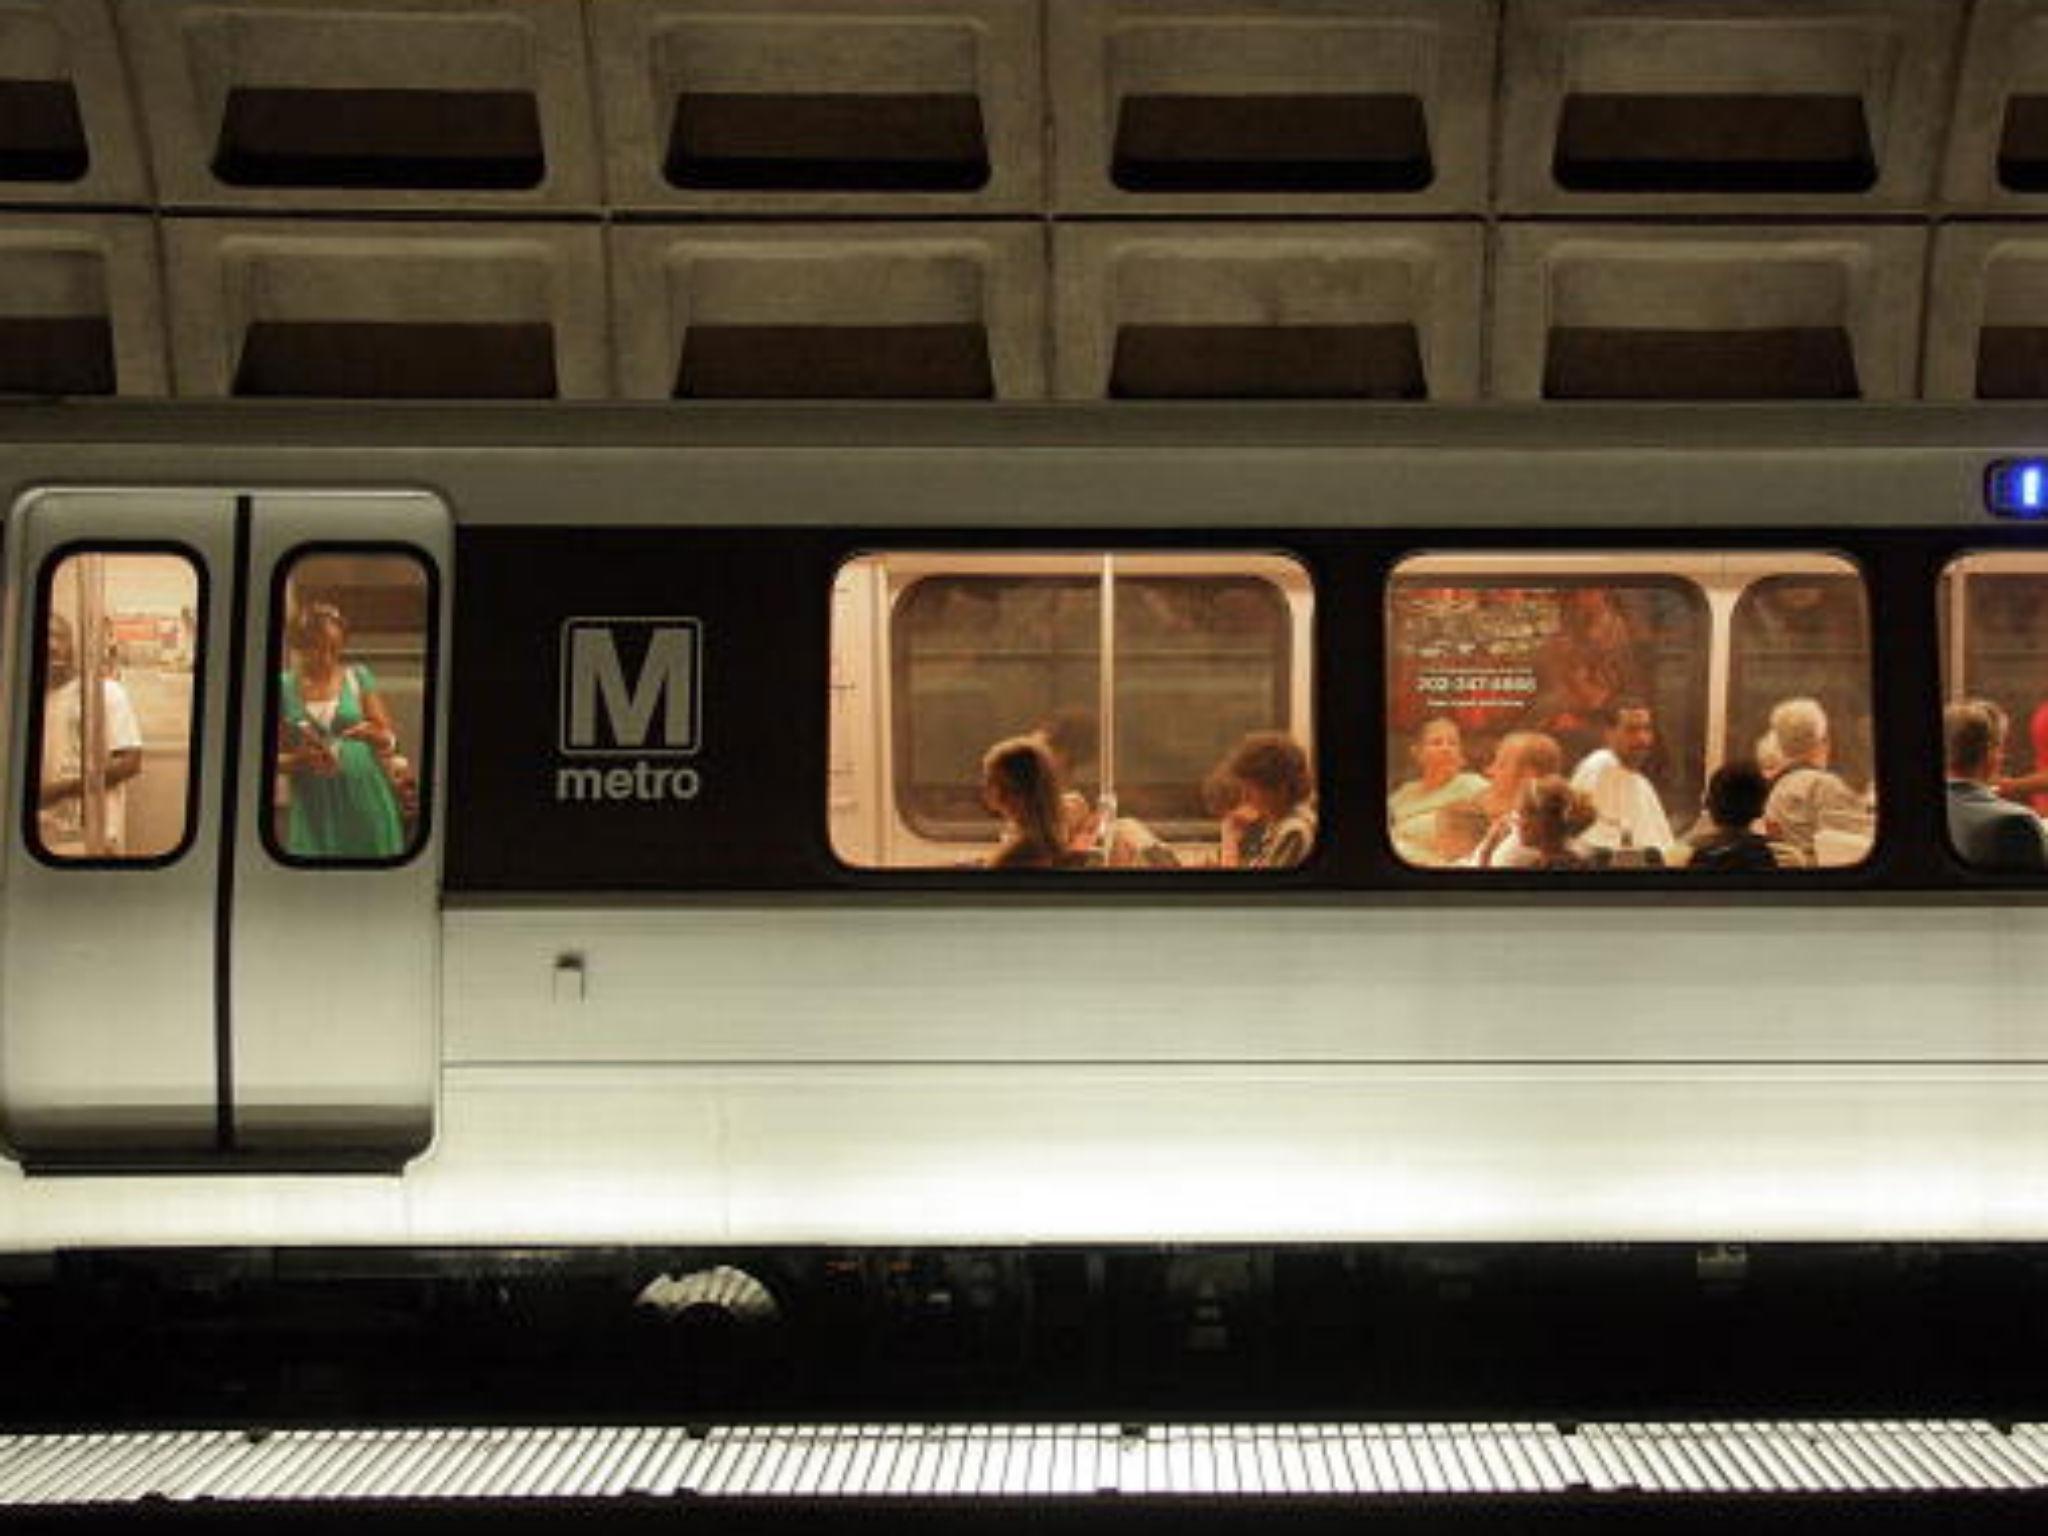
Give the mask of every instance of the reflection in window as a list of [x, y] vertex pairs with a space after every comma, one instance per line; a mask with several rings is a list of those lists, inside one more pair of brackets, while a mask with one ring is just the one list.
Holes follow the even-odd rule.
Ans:
[[423, 560], [407, 553], [335, 553], [303, 555], [290, 566], [283, 588], [281, 666], [276, 695], [273, 849], [292, 859], [325, 863], [395, 862], [406, 857], [418, 846], [423, 790], [416, 767], [425, 736], [431, 586]]
[[1948, 829], [1954, 850], [1971, 866], [1989, 870], [2048, 870], [2048, 844], [2040, 817], [2048, 811], [2048, 559], [2028, 552], [1961, 556], [1946, 568], [1939, 587], [1944, 713], [1944, 747]]
[[1306, 665], [1311, 596], [1305, 572], [1274, 555], [1166, 554], [902, 554], [862, 557], [843, 568], [835, 590], [832, 824], [835, 850], [858, 867], [1284, 867], [1301, 862], [1314, 838]]
[[185, 556], [167, 553], [88, 552], [66, 556], [49, 573], [44, 606], [43, 695], [35, 789], [35, 836], [40, 852], [59, 860], [149, 862], [172, 857], [189, 837], [195, 736], [194, 677], [200, 642], [200, 585], [197, 567]]
[[1398, 568], [1389, 596], [1388, 830], [1398, 857], [1420, 868], [1544, 869], [1689, 867], [1700, 872], [1748, 872], [1860, 862], [1874, 833], [1868, 624], [1861, 585], [1846, 561], [1818, 555], [1424, 556]]

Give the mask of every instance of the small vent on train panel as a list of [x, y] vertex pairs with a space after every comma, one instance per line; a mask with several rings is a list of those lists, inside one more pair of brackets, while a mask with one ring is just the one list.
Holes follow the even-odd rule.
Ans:
[[1428, 393], [1416, 328], [1411, 324], [1279, 325], [1140, 324], [1118, 328], [1109, 389], [1112, 398], [1426, 399]]
[[530, 91], [239, 87], [227, 93], [212, 170], [221, 181], [235, 186], [456, 189], [518, 189], [539, 186], [546, 168], [537, 103]]
[[28, 317], [0, 315], [0, 394], [49, 396], [54, 395], [107, 395], [116, 392], [114, 343], [111, 322], [106, 316]]
[[2023, 400], [2048, 399], [2048, 328], [2016, 325], [1986, 325], [1979, 331], [1975, 385], [1976, 398], [1990, 400]]
[[554, 399], [558, 392], [553, 330], [548, 323], [256, 321], [247, 326], [232, 393], [248, 397], [459, 399]]
[[2006, 190], [2019, 192], [2048, 192], [2048, 95], [2016, 96], [2008, 97], [1997, 161], [1999, 183]]
[[68, 80], [34, 79], [0, 79], [0, 181], [65, 182], [83, 179], [89, 167], [90, 155], [74, 85]]
[[1750, 330], [1698, 330], [1564, 326], [1549, 331], [1542, 392], [1549, 399], [1663, 400], [1854, 399], [1860, 396], [1852, 339], [1846, 330], [1832, 326], [1795, 326]]
[[801, 94], [754, 94], [714, 91], [683, 92], [676, 101], [664, 171], [671, 185], [688, 190], [973, 192], [989, 182], [990, 166], [979, 98], [972, 94], [932, 93], [892, 94], [821, 92]]
[[1139, 192], [1410, 192], [1427, 188], [1433, 179], [1427, 120], [1421, 99], [1413, 94], [1144, 94], [1124, 97], [1118, 111], [1111, 175], [1118, 189]]
[[687, 329], [672, 395], [679, 399], [992, 399], [995, 389], [986, 327], [976, 324], [829, 325], [699, 324]]
[[1877, 169], [1862, 99], [1856, 95], [1587, 93], [1568, 95], [1563, 105], [1553, 165], [1556, 182], [1568, 190], [1589, 192], [1862, 193], [1876, 185]]

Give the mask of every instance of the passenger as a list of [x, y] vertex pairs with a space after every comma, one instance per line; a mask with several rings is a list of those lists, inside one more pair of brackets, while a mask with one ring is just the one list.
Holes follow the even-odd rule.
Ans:
[[1533, 778], [1562, 774], [1563, 758], [1560, 746], [1552, 737], [1538, 731], [1515, 731], [1501, 739], [1485, 772], [1490, 786], [1477, 802], [1491, 820], [1486, 835], [1464, 862], [1473, 867], [1492, 868], [1514, 867], [1523, 861], [1523, 852], [1514, 826], [1522, 786]]
[[1615, 856], [1618, 863], [1638, 849], [1648, 862], [1662, 862], [1675, 841], [1657, 790], [1645, 773], [1657, 741], [1652, 709], [1642, 699], [1624, 696], [1616, 699], [1603, 711], [1605, 745], [1579, 762], [1570, 784], [1592, 801], [1597, 821], [1584, 840], [1588, 848]]
[[1874, 831], [1874, 817], [1862, 798], [1829, 768], [1832, 747], [1827, 716], [1818, 702], [1810, 698], [1794, 698], [1780, 702], [1770, 713], [1770, 730], [1784, 759], [1784, 768], [1772, 779], [1763, 815], [1771, 838], [1792, 850], [1803, 865], [1817, 865], [1816, 838], [1824, 830], [1846, 834], [1868, 845]]
[[1420, 776], [1398, 786], [1387, 799], [1390, 828], [1397, 852], [1409, 864], [1429, 866], [1440, 862], [1435, 852], [1439, 813], [1447, 807], [1475, 799], [1487, 790], [1487, 780], [1466, 768], [1459, 726], [1448, 718], [1438, 717], [1425, 722], [1411, 743], [1410, 754]]
[[1596, 822], [1596, 810], [1590, 798], [1558, 775], [1549, 775], [1527, 781], [1522, 787], [1516, 815], [1518, 839], [1526, 855], [1519, 867], [1544, 870], [1573, 870], [1591, 867], [1578, 842]]
[[1448, 806], [1437, 814], [1435, 840], [1433, 845], [1434, 863], [1440, 866], [1470, 865], [1490, 830], [1491, 822], [1481, 800], [1475, 799]]
[[86, 847], [83, 697], [74, 629], [65, 617], [53, 611], [49, 614], [38, 801], [38, 835], [43, 850], [55, 857], [121, 857], [125, 849], [127, 786], [142, 770], [142, 736], [136, 711], [123, 685], [111, 678], [100, 678], [103, 739], [101, 845]]
[[1002, 840], [985, 867], [992, 869], [1048, 868], [1072, 867], [1085, 862], [1085, 856], [1068, 849], [1065, 840], [1058, 779], [1051, 755], [1038, 736], [1021, 736], [996, 743], [983, 758], [983, 803], [1003, 821]]
[[1754, 750], [1754, 762], [1768, 785], [1774, 782], [1786, 766], [1784, 753], [1774, 732], [1767, 730], [1757, 739]]
[[1769, 840], [1754, 828], [1762, 814], [1771, 789], [1764, 775], [1753, 762], [1735, 761], [1716, 769], [1708, 781], [1703, 821], [1686, 837], [1691, 852], [1685, 868], [1710, 873], [1776, 872], [1778, 865]]
[[1998, 776], [2006, 745], [2008, 720], [2002, 708], [1986, 700], [1976, 699], [1948, 704], [1943, 713], [1948, 829], [1958, 855], [1973, 866], [1993, 870], [2041, 871], [2048, 868], [2048, 836], [2039, 817], [2024, 807], [2001, 799], [1990, 787]]
[[1032, 732], [1043, 744], [1051, 758], [1059, 786], [1066, 847], [1076, 852], [1093, 853], [1102, 842], [1101, 814], [1077, 786], [1086, 778], [1100, 775], [1096, 763], [1100, 740], [1097, 716], [1093, 710], [1075, 707], [1058, 710], [1041, 720]]
[[310, 859], [386, 859], [403, 855], [407, 839], [403, 795], [409, 787], [409, 771], [397, 755], [397, 735], [368, 666], [345, 660], [347, 625], [340, 610], [330, 603], [314, 602], [302, 606], [287, 631], [293, 659], [280, 678], [277, 769], [290, 788], [283, 841], [287, 853]]
[[1220, 774], [1234, 788], [1235, 800], [1220, 821], [1222, 867], [1236, 868], [1282, 868], [1296, 866], [1306, 858], [1315, 838], [1316, 818], [1311, 802], [1313, 780], [1306, 752], [1284, 732], [1258, 732], [1246, 736], [1221, 765]]

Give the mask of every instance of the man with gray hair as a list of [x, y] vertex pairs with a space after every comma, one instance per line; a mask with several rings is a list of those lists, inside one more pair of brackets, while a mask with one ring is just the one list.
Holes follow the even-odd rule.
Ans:
[[[1770, 733], [1783, 760], [1765, 806], [1764, 820], [1771, 838], [1793, 850], [1807, 866], [1823, 862], [1816, 847], [1822, 830], [1844, 835], [1857, 858], [1868, 848], [1874, 829], [1874, 818], [1862, 798], [1829, 768], [1832, 746], [1827, 715], [1816, 699], [1804, 697], [1782, 700], [1770, 713]], [[1838, 856], [1827, 862], [1855, 862]]]
[[2048, 871], [2048, 838], [2040, 818], [2026, 808], [2003, 799], [1990, 787], [2000, 771], [2008, 729], [2006, 713], [1988, 700], [1974, 699], [1948, 704], [1943, 713], [1948, 827], [1956, 851], [1967, 863], [1986, 870]]

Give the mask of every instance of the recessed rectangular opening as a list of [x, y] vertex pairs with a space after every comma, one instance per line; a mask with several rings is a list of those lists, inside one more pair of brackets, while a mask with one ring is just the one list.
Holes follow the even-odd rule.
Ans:
[[1109, 390], [1111, 398], [1425, 399], [1428, 392], [1415, 327], [1407, 324], [1263, 326], [1259, 325], [1154, 325], [1125, 325], [1118, 329]]
[[2004, 325], [1986, 325], [1979, 330], [1975, 390], [1978, 399], [2048, 399], [2048, 327]]
[[2015, 96], [2008, 98], [1998, 155], [1998, 174], [2000, 185], [2010, 191], [2037, 192], [2048, 190], [2048, 96]]
[[979, 98], [971, 93], [809, 93], [781, 94], [685, 91], [677, 97], [664, 169], [670, 184], [687, 190], [842, 191], [975, 191], [989, 182], [990, 167]]
[[89, 167], [90, 155], [74, 86], [69, 80], [0, 79], [0, 181], [68, 182], [83, 179]]
[[1119, 105], [1111, 174], [1116, 187], [1133, 192], [1409, 192], [1425, 190], [1434, 178], [1427, 123], [1421, 99], [1411, 94], [1132, 94]]
[[994, 385], [986, 329], [980, 324], [946, 323], [891, 325], [768, 325], [692, 324], [685, 334], [673, 395], [681, 399], [993, 399]]
[[533, 188], [541, 183], [547, 169], [536, 100], [531, 91], [236, 87], [227, 94], [213, 166], [215, 177], [231, 186], [270, 187], [497, 190]]
[[1596, 192], [1861, 193], [1876, 185], [1877, 171], [1862, 99], [1854, 95], [1801, 95], [1766, 93], [1654, 94], [1584, 93], [1565, 97], [1553, 165], [1555, 181], [1567, 190]]
[[1851, 337], [1839, 326], [1790, 327], [1731, 330], [1624, 328], [1569, 326], [1549, 331], [1543, 391], [1547, 399], [1631, 400], [1856, 399], [1860, 394]]
[[237, 397], [554, 399], [558, 393], [552, 327], [546, 323], [254, 321], [247, 328], [232, 390]]
[[29, 395], [111, 395], [116, 389], [115, 354], [110, 320], [104, 316], [0, 316], [0, 394]]

